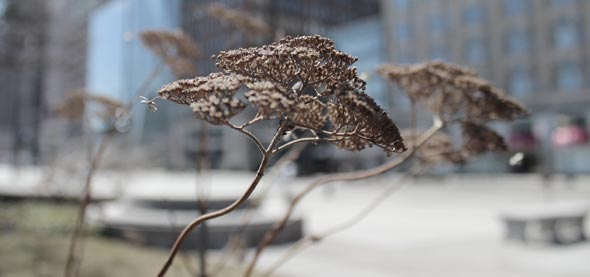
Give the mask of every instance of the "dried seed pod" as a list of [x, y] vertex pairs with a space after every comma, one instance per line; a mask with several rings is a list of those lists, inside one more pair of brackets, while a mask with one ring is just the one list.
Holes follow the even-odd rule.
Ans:
[[[456, 149], [452, 142], [451, 136], [443, 132], [438, 132], [428, 140], [419, 148], [416, 150], [415, 157], [423, 164], [436, 164], [440, 163], [461, 164], [465, 164], [469, 156], [460, 149]], [[412, 145], [420, 136], [422, 132], [410, 129], [406, 129], [401, 132], [407, 144]]]
[[258, 110], [258, 115], [265, 119], [276, 119], [287, 120], [290, 125], [304, 129], [309, 129], [339, 146], [351, 150], [359, 150], [376, 145], [389, 154], [406, 150], [402, 138], [396, 125], [376, 102], [364, 92], [366, 83], [357, 76], [356, 69], [350, 67], [357, 59], [335, 49], [333, 41], [319, 36], [286, 37], [276, 43], [259, 47], [224, 51], [214, 57], [219, 68], [223, 69], [226, 73], [213, 73], [206, 77], [199, 77], [192, 79], [180, 80], [165, 86], [159, 92], [161, 97], [182, 104], [190, 104], [198, 117], [214, 124], [224, 124], [234, 115], [244, 108], [244, 104], [234, 99], [234, 95], [243, 84], [250, 90], [244, 95], [249, 103]]
[[320, 100], [308, 95], [301, 95], [296, 99], [295, 103], [287, 117], [297, 126], [307, 126], [314, 130], [321, 130], [326, 125], [327, 121], [327, 117], [325, 114], [325, 104], [320, 101]]
[[402, 88], [413, 101], [423, 104], [431, 111], [446, 118], [455, 118], [460, 117], [472, 120], [484, 121], [491, 120], [511, 120], [528, 114], [523, 106], [511, 99], [498, 89], [469, 69], [452, 64], [440, 62], [430, 62], [408, 66], [384, 65], [379, 68], [378, 72], [387, 79]]
[[167, 66], [178, 76], [194, 75], [196, 72], [196, 68], [194, 64], [194, 60], [199, 57], [200, 52], [197, 43], [182, 31], [150, 30], [152, 31], [145, 31], [140, 34], [140, 39], [144, 45], [162, 59]]
[[92, 94], [86, 91], [80, 90], [68, 94], [62, 103], [58, 104], [54, 111], [58, 116], [66, 118], [70, 120], [81, 121], [88, 110], [89, 105], [93, 105], [94, 109], [92, 108], [93, 116], [97, 116], [103, 120], [108, 121], [112, 121], [116, 118], [117, 110], [123, 108], [123, 104], [113, 99], [100, 95]]
[[231, 72], [253, 78], [257, 80], [274, 81], [286, 86], [295, 82], [300, 81], [310, 84], [325, 82], [332, 80], [342, 80], [342, 74], [347, 72], [348, 67], [354, 63], [357, 59], [334, 48], [334, 41], [317, 35], [315, 36], [287, 37], [275, 43], [259, 47], [243, 48], [235, 50], [223, 51], [213, 57], [218, 67]]
[[481, 154], [487, 152], [502, 152], [507, 151], [508, 148], [502, 136], [493, 130], [483, 125], [468, 121], [463, 123], [462, 122], [463, 134], [463, 148], [468, 154], [473, 155]]
[[[357, 150], [376, 145], [382, 148], [389, 154], [396, 152], [402, 152], [406, 150], [402, 137], [396, 124], [391, 120], [386, 112], [370, 97], [363, 92], [357, 90], [349, 84], [345, 84], [333, 90], [335, 101], [329, 104], [328, 109], [328, 115], [332, 124], [342, 133], [349, 134], [344, 136], [336, 134], [332, 137], [337, 145], [347, 145], [346, 149]], [[351, 140], [344, 143], [340, 143], [344, 140]]]
[[200, 100], [216, 94], [224, 94], [233, 96], [247, 80], [247, 79], [241, 76], [233, 74], [228, 75], [218, 72], [216, 72], [204, 77], [198, 77], [191, 79], [182, 79], [163, 86], [157, 93], [163, 98], [181, 104], [189, 105]]
[[252, 36], [262, 36], [271, 34], [272, 30], [268, 24], [261, 20], [245, 12], [229, 8], [223, 5], [214, 3], [209, 5], [207, 9], [209, 15], [218, 19], [221, 21], [229, 23], [233, 27], [242, 30], [243, 32]]
[[216, 125], [221, 125], [227, 123], [230, 119], [241, 111], [246, 107], [245, 104], [238, 100], [226, 95], [217, 95], [213, 94], [199, 101], [190, 104], [191, 109], [195, 112], [197, 118], [204, 120]]
[[292, 94], [287, 93], [287, 89], [278, 84], [266, 81], [261, 81], [247, 84], [247, 87], [251, 90], [245, 94], [248, 101], [253, 105], [258, 108], [258, 112], [264, 119], [271, 119], [283, 117], [287, 115], [292, 111], [295, 104], [295, 100]]

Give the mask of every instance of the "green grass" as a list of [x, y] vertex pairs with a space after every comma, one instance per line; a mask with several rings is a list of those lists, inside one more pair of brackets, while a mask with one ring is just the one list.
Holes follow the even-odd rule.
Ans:
[[[72, 205], [51, 203], [27, 202], [10, 203], [0, 202], [0, 276], [18, 277], [23, 276], [62, 276], [66, 259], [69, 242], [69, 235], [72, 229], [77, 207]], [[155, 276], [167, 256], [168, 251], [164, 249], [157, 249], [135, 245], [122, 241], [100, 237], [97, 233], [91, 231], [86, 240], [81, 267], [81, 276], [87, 277], [118, 276]], [[169, 272], [168, 276], [196, 276], [195, 272], [197, 257], [189, 254], [186, 260], [190, 261], [193, 275], [189, 274], [186, 264], [178, 257]], [[241, 276], [241, 270], [234, 267], [228, 266], [220, 276]]]

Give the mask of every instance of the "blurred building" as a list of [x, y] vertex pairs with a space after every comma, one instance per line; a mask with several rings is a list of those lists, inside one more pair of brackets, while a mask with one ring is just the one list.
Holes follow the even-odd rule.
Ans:
[[[383, 33], [390, 61], [400, 63], [411, 63], [437, 59], [470, 66], [503, 89], [510, 95], [521, 101], [533, 112], [532, 127], [540, 142], [535, 151], [541, 156], [545, 164], [541, 170], [565, 172], [590, 172], [590, 146], [586, 144], [559, 148], [553, 147], [551, 136], [557, 126], [559, 113], [588, 120], [590, 113], [590, 31], [590, 1], [580, 0], [548, 0], [544, 1], [524, 0], [487, 1], [481, 0], [435, 0], [429, 1], [381, 0], [383, 21], [388, 26]], [[393, 99], [394, 110], [404, 111], [408, 105], [402, 100]], [[582, 124], [582, 129], [588, 130], [588, 124]], [[482, 169], [492, 164], [487, 162]]]
[[2, 157], [0, 161], [5, 162], [9, 160], [15, 163], [27, 164], [39, 162], [41, 158], [42, 147], [40, 138], [46, 126], [46, 119], [54, 105], [61, 100], [66, 91], [84, 87], [86, 40], [86, 26], [88, 13], [102, 1], [98, 0], [79, 1], [69, 0], [0, 0], [0, 80], [3, 99], [0, 103], [0, 151]]

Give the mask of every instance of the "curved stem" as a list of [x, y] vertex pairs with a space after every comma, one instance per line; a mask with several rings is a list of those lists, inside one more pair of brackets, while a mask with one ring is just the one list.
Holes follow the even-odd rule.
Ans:
[[93, 177], [101, 161], [107, 146], [111, 138], [111, 134], [107, 134], [101, 141], [97, 150], [92, 156], [89, 169], [86, 176], [82, 199], [81, 200], [79, 205], [75, 228], [70, 240], [70, 243], [68, 251], [68, 255], [64, 272], [64, 277], [78, 276], [79, 266], [79, 258], [81, 250], [81, 239], [83, 235], [86, 212], [87, 208], [92, 200], [92, 183]]
[[279, 223], [274, 226], [273, 229], [266, 233], [262, 241], [257, 248], [253, 258], [247, 268], [244, 275], [246, 276], [250, 276], [263, 250], [274, 241], [280, 232], [286, 225], [297, 204], [298, 204], [303, 197], [316, 188], [324, 184], [337, 181], [350, 181], [363, 179], [381, 174], [390, 170], [404, 163], [414, 155], [416, 149], [421, 146], [437, 132], [444, 127], [443, 122], [437, 117], [435, 117], [433, 126], [423, 134], [417, 142], [415, 146], [398, 158], [377, 167], [367, 170], [355, 172], [341, 173], [323, 176], [312, 183], [293, 198], [285, 214]]
[[233, 129], [238, 131], [244, 134], [250, 138], [256, 145], [260, 152], [263, 153], [266, 151], [263, 146], [259, 139], [250, 132], [242, 127], [236, 126], [228, 122], [226, 125]]
[[273, 153], [277, 153], [293, 145], [304, 142], [312, 142], [312, 143], [321, 141], [322, 139], [316, 136], [317, 137], [308, 137], [296, 139], [282, 145], [277, 148]]
[[[240, 228], [233, 236], [236, 240], [231, 240], [227, 243], [223, 253], [217, 264], [217, 266], [210, 274], [211, 277], [216, 276], [224, 269], [230, 258], [239, 248], [244, 238], [245, 238], [244, 233], [256, 215], [255, 211], [248, 210], [240, 225]], [[298, 159], [303, 151], [307, 146], [309, 144], [299, 144], [290, 149], [286, 154], [279, 158], [270, 169], [270, 171], [265, 180], [268, 185], [263, 187], [259, 187], [260, 192], [258, 201], [261, 201], [268, 196], [270, 189], [273, 185], [274, 181], [268, 181], [269, 176], [271, 180], [279, 175], [289, 163]]]
[[338, 232], [344, 231], [358, 223], [365, 218], [392, 194], [404, 187], [408, 178], [413, 175], [408, 173], [399, 180], [397, 182], [391, 183], [359, 212], [347, 220], [337, 225], [330, 228], [322, 233], [309, 235], [297, 241], [293, 246], [288, 249], [287, 253], [269, 267], [263, 275], [264, 276], [269, 276], [278, 268], [297, 254], [308, 247]]
[[161, 277], [165, 275], [169, 268], [172, 264], [175, 257], [183, 243], [192, 230], [203, 222], [228, 214], [245, 202], [253, 192], [263, 176], [272, 155], [274, 148], [278, 142], [281, 135], [284, 131], [286, 124], [281, 124], [276, 132], [267, 149], [263, 151], [263, 156], [255, 177], [248, 188], [241, 197], [228, 206], [222, 209], [202, 215], [197, 218], [187, 226], [185, 228], [180, 234], [175, 242], [167, 259], [157, 276]]

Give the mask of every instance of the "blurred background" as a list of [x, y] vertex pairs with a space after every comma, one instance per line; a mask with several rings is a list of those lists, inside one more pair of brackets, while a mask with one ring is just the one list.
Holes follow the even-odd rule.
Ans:
[[[177, 79], [177, 75], [162, 65], [162, 61], [140, 42], [140, 33], [147, 30], [182, 31], [197, 43], [199, 54], [193, 61], [198, 76], [217, 71], [210, 57], [222, 50], [266, 44], [287, 35], [320, 34], [335, 40], [336, 48], [360, 58], [355, 67], [367, 78], [367, 90], [402, 128], [410, 126], [410, 104], [403, 94], [375, 73], [376, 66], [385, 63], [407, 64], [438, 60], [469, 66], [530, 109], [532, 116], [513, 122], [492, 125], [504, 136], [511, 151], [483, 155], [464, 165], [440, 165], [429, 168], [422, 177], [416, 179], [357, 226], [306, 251], [278, 271], [278, 276], [434, 276], [548, 276], [590, 276], [587, 214], [590, 197], [590, 3], [584, 0], [319, 0], [0, 0], [0, 235], [0, 276], [59, 276], [75, 215], [75, 196], [81, 190], [87, 166], [89, 136], [103, 137], [105, 128], [94, 122], [73, 122], [57, 117], [55, 110], [71, 92], [84, 90], [126, 103], [139, 103], [138, 94], [152, 99], [161, 86]], [[152, 276], [171, 243], [168, 239], [197, 212], [187, 203], [201, 196], [224, 203], [236, 197], [256, 168], [260, 158], [256, 146], [230, 129], [211, 126], [205, 131], [189, 109], [158, 100], [158, 112], [150, 112], [145, 105], [133, 105], [122, 133], [111, 140], [93, 187], [97, 201], [89, 212], [92, 251], [114, 253], [83, 263], [83, 276]], [[365, 169], [384, 163], [388, 158], [378, 149], [368, 149], [358, 154], [323, 145], [306, 147], [299, 159], [281, 170], [269, 184], [280, 183], [260, 206], [271, 225], [292, 194], [317, 174]], [[293, 240], [343, 221], [402, 173], [403, 169], [356, 186], [337, 183], [313, 194], [302, 205], [298, 218], [293, 222]], [[250, 32], [210, 11], [211, 3], [237, 12], [268, 25], [266, 32]], [[208, 173], [195, 172], [203, 137], [207, 138]], [[287, 245], [272, 248], [261, 262], [262, 268], [280, 256]], [[104, 269], [106, 264], [129, 259], [117, 274]], [[420, 113], [417, 126], [427, 128], [430, 124], [430, 114]], [[172, 222], [161, 210], [177, 210], [178, 223]], [[167, 225], [169, 234], [151, 237], [156, 227]], [[180, 276], [192, 276], [181, 268], [174, 273]], [[569, 235], [568, 239], [558, 240], [561, 230]], [[223, 256], [219, 250], [213, 250], [212, 257]], [[236, 258], [232, 266], [239, 268], [242, 263]], [[38, 242], [48, 234], [55, 239]], [[228, 276], [240, 275], [230, 267]], [[536, 243], [525, 242], [530, 234]], [[268, 132], [267, 126], [255, 131]]]

